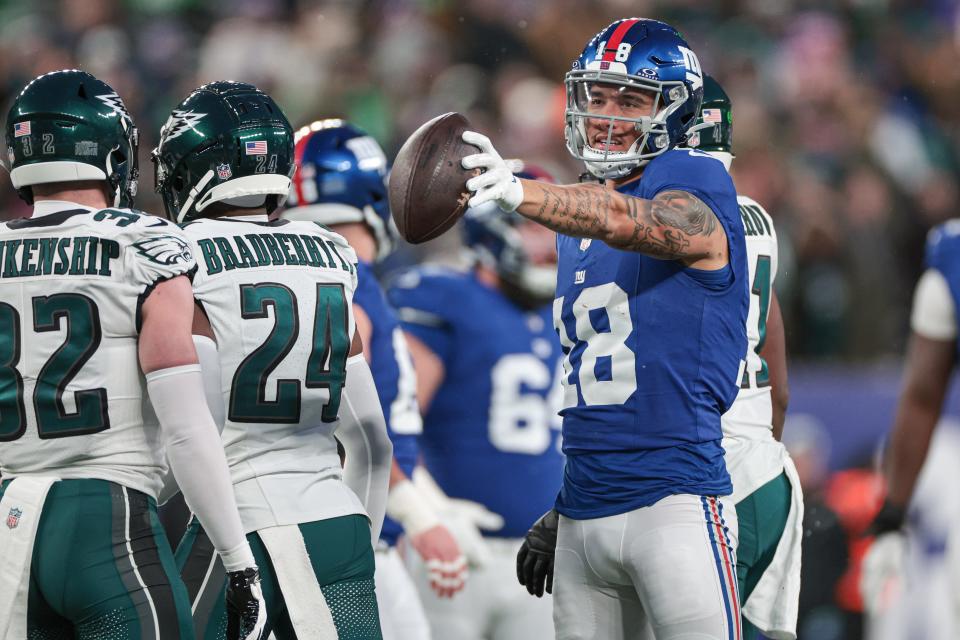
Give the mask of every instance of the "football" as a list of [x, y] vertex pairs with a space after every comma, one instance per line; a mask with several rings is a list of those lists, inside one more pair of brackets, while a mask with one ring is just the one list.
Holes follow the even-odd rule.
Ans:
[[477, 174], [478, 170], [466, 170], [461, 165], [462, 157], [478, 152], [477, 148], [462, 141], [461, 134], [470, 127], [468, 120], [459, 113], [451, 112], [436, 117], [422, 125], [408, 138], [397, 155], [390, 175], [388, 188], [391, 213], [401, 236], [410, 243], [417, 244], [437, 237], [453, 226], [467, 208], [469, 193], [465, 186], [466, 180]]

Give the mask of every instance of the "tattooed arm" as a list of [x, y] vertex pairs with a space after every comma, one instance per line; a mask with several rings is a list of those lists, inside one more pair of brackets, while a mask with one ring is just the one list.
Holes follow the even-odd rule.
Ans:
[[566, 235], [598, 239], [617, 249], [639, 252], [655, 258], [684, 260], [688, 265], [705, 260], [725, 265], [728, 256], [726, 234], [710, 207], [698, 198], [684, 191], [670, 190], [661, 192], [652, 201], [623, 194], [598, 184], [555, 185], [529, 180], [522, 180], [523, 200], [517, 211], [528, 218]]
[[515, 211], [557, 232], [572, 236], [599, 239], [614, 248], [642, 253], [655, 258], [682, 261], [689, 266], [710, 269], [720, 268], [728, 263], [727, 236], [712, 210], [703, 201], [685, 191], [671, 190], [662, 192], [650, 200], [624, 195], [607, 186], [593, 184], [557, 185], [516, 178], [487, 137], [471, 130], [461, 134], [464, 141], [477, 147], [481, 152], [464, 157], [460, 163], [466, 169], [481, 169], [482, 173], [466, 181], [466, 188], [474, 194], [469, 201], [471, 208], [493, 200], [505, 211]]

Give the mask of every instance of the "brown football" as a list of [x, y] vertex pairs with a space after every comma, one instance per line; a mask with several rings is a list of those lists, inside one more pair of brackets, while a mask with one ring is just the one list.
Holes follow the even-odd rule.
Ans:
[[410, 243], [417, 244], [437, 237], [453, 226], [466, 210], [469, 197], [465, 182], [479, 171], [462, 169], [461, 163], [462, 157], [480, 152], [477, 148], [462, 141], [461, 134], [470, 127], [468, 120], [459, 113], [451, 112], [439, 116], [425, 123], [408, 138], [397, 155], [390, 174], [388, 189], [391, 212], [401, 236]]

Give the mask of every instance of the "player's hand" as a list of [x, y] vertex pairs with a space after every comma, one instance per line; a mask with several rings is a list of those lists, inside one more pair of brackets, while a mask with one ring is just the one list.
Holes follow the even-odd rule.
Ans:
[[249, 567], [241, 571], [228, 572], [227, 577], [226, 606], [228, 619], [227, 628], [227, 640], [263, 640], [267, 618], [266, 607], [261, 590], [259, 573], [257, 567]]
[[906, 542], [904, 534], [897, 531], [883, 533], [875, 538], [864, 557], [859, 587], [867, 610], [873, 613], [885, 612], [898, 600], [902, 590], [902, 577], [904, 560], [906, 549]]
[[465, 156], [460, 163], [466, 169], [482, 169], [483, 173], [468, 180], [466, 186], [473, 194], [468, 203], [470, 207], [476, 207], [490, 201], [495, 201], [503, 211], [512, 212], [523, 202], [523, 186], [513, 174], [508, 164], [503, 159], [486, 136], [472, 131], [465, 131], [462, 135], [462, 141], [480, 148], [481, 153]]
[[491, 555], [480, 530], [497, 531], [504, 526], [503, 517], [489, 510], [480, 503], [468, 500], [448, 497], [425, 468], [418, 466], [412, 473], [412, 482], [422, 497], [428, 501], [437, 515], [456, 540], [471, 567], [478, 568], [484, 566], [490, 561]]
[[451, 597], [464, 588], [468, 575], [466, 559], [452, 534], [442, 525], [436, 525], [415, 535], [409, 537], [410, 543], [423, 560], [427, 568], [430, 585], [439, 598]]
[[470, 566], [474, 568], [480, 568], [489, 564], [492, 559], [492, 555], [483, 537], [481, 530], [490, 531], [496, 531], [504, 527], [504, 520], [500, 515], [490, 511], [480, 503], [462, 499], [447, 498], [447, 502], [440, 510], [441, 518], [453, 535], [463, 552]]
[[551, 510], [534, 523], [527, 534], [517, 556], [517, 576], [521, 585], [525, 586], [530, 594], [541, 598], [544, 592], [552, 593], [555, 551], [556, 549], [559, 515], [556, 510]]

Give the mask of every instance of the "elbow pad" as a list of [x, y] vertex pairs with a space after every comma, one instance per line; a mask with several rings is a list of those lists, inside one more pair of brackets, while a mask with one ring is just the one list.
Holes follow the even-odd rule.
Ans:
[[360, 354], [349, 358], [347, 362], [345, 383], [340, 408], [340, 422], [336, 434], [343, 444], [346, 454], [343, 476], [345, 484], [359, 497], [367, 512], [371, 522], [372, 539], [375, 544], [379, 536], [385, 514], [393, 449], [387, 433], [386, 426], [372, 374], [364, 357]]

